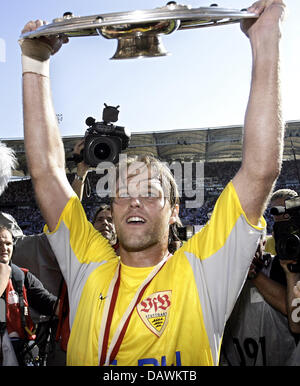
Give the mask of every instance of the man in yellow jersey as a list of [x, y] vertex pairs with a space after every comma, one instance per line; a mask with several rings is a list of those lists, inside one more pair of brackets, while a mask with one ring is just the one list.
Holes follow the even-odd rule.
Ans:
[[[243, 159], [241, 168], [221, 194], [208, 224], [172, 255], [168, 253], [169, 229], [178, 219], [178, 192], [169, 170], [152, 157], [129, 161], [118, 169], [112, 211], [119, 243], [120, 255], [119, 259], [107, 240], [99, 234], [87, 220], [83, 208], [65, 176], [65, 158], [51, 96], [49, 76], [49, 59], [65, 41], [58, 37], [25, 40], [20, 42], [22, 50], [25, 143], [29, 168], [40, 207], [48, 226], [46, 232], [67, 283], [70, 301], [70, 317], [71, 333], [68, 346], [67, 363], [73, 365], [217, 365], [224, 326], [245, 279], [265, 222], [262, 217], [268, 198], [281, 167], [284, 125], [281, 116], [279, 61], [280, 53], [280, 25], [284, 12], [283, 0], [260, 0], [248, 9], [260, 16], [241, 25], [250, 40], [253, 56], [251, 91], [245, 118], [243, 145]], [[23, 32], [33, 30], [42, 25], [42, 20], [26, 23]]]

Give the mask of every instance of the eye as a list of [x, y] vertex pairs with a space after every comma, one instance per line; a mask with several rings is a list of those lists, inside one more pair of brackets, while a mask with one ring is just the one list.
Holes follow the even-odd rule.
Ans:
[[147, 189], [143, 192], [141, 192], [141, 195], [142, 197], [151, 198], [149, 199], [154, 198], [152, 199], [158, 198], [160, 197], [160, 193], [157, 189], [149, 188]]
[[149, 191], [148, 193], [148, 197], [152, 197], [155, 198], [159, 197], [159, 192], [155, 191]]
[[117, 192], [117, 197], [122, 198], [127, 198], [129, 196], [127, 190], [123, 189], [125, 190], [121, 190]]

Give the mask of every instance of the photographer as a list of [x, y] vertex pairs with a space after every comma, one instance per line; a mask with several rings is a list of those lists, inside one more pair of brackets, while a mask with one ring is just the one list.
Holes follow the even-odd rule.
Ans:
[[[300, 277], [299, 262], [300, 255], [297, 259], [277, 259], [282, 269], [281, 272], [277, 265], [277, 274], [276, 276], [286, 283], [286, 295], [287, 313], [290, 329], [297, 339], [297, 345], [286, 364], [289, 366], [300, 366], [300, 350], [299, 337], [300, 331], [299, 308], [300, 301], [299, 300]], [[291, 216], [291, 211], [276, 215], [274, 215], [274, 220], [275, 222], [274, 227], [276, 231], [273, 235], [275, 239], [275, 246], [282, 233], [284, 236], [286, 233], [286, 229], [291, 230], [290, 225], [299, 223], [300, 217], [298, 210], [296, 209]], [[272, 207], [286, 207], [286, 200], [295, 199], [299, 196], [295, 191], [287, 189], [275, 191], [272, 197], [271, 204]], [[290, 252], [295, 250], [292, 248]], [[283, 270], [284, 276], [282, 273]]]
[[[300, 269], [296, 269], [299, 263], [300, 257], [299, 255], [299, 259], [291, 259], [288, 254], [294, 250], [290, 248], [291, 239], [285, 239], [289, 234], [290, 230], [292, 233], [291, 221], [294, 221], [291, 217], [290, 213], [285, 212], [281, 214], [273, 214], [274, 222], [273, 231], [273, 235], [275, 242], [276, 254], [271, 272], [271, 278], [282, 284], [286, 289], [286, 295], [284, 299], [286, 303], [288, 321], [292, 333], [299, 334], [300, 330], [298, 324], [293, 322], [291, 315], [293, 311], [292, 301], [294, 297], [293, 289], [296, 283], [300, 278]], [[281, 189], [274, 192], [271, 198], [270, 204], [271, 208], [278, 207], [284, 208], [286, 200], [293, 199], [299, 196], [294, 190], [288, 189]], [[300, 213], [295, 212], [295, 216], [299, 217], [296, 221], [300, 224]], [[287, 254], [283, 256], [284, 252]], [[284, 236], [283, 242], [281, 241]]]
[[294, 338], [289, 330], [288, 323], [286, 316], [286, 290], [284, 286], [269, 278], [272, 267], [274, 261], [272, 257], [264, 251], [266, 239], [264, 234], [261, 239], [248, 273], [248, 278], [235, 305], [234, 309], [229, 318], [226, 324], [221, 351], [220, 366], [278, 366], [285, 365], [293, 352], [296, 346]]
[[[293, 199], [299, 196], [293, 189], [280, 189], [273, 193], [270, 200], [270, 207], [279, 210], [278, 214], [273, 210], [274, 223], [272, 236], [277, 253], [266, 270], [264, 259], [258, 259], [262, 251], [257, 250], [257, 254], [252, 262], [249, 272], [248, 279], [226, 327], [223, 342], [222, 363], [234, 365], [291, 365], [291, 357], [295, 361], [297, 351], [296, 346], [300, 329], [300, 324], [294, 321], [292, 315], [297, 305], [293, 306], [294, 295], [293, 290], [296, 283], [300, 278], [300, 274], [297, 269], [298, 260], [288, 259], [288, 252], [294, 251], [289, 246], [288, 239], [292, 218], [290, 212], [285, 211], [286, 200]], [[259, 349], [261, 341], [265, 343], [261, 347], [261, 355]], [[266, 350], [263, 357], [262, 355], [264, 346]], [[252, 341], [254, 333], [256, 339]], [[263, 249], [266, 247], [264, 242]]]

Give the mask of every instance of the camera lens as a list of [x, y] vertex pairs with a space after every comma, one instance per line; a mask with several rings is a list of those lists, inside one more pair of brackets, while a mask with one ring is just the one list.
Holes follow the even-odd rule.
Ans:
[[298, 236], [296, 235], [289, 235], [286, 240], [286, 249], [285, 247], [286, 256], [290, 258], [291, 259], [295, 259], [299, 256], [300, 244], [300, 240]]
[[298, 259], [300, 255], [300, 240], [298, 236], [296, 235], [290, 234], [286, 234], [277, 239], [276, 244], [276, 252], [280, 259], [285, 260], [290, 260]]
[[106, 143], [97, 143], [94, 149], [94, 153], [95, 157], [99, 159], [100, 160], [106, 160], [110, 155], [111, 151], [111, 147]]
[[122, 146], [121, 138], [113, 136], [91, 135], [86, 137], [83, 155], [84, 160], [89, 166], [96, 167], [99, 163], [104, 162], [111, 162], [115, 163], [118, 162], [118, 158], [121, 151], [121, 144]]

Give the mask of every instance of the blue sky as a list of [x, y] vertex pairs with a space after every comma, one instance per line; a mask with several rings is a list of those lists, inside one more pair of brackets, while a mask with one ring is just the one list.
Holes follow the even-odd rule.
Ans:
[[[113, 61], [109, 59], [114, 53], [116, 48], [116, 41], [95, 37], [71, 38], [69, 43], [52, 59], [51, 68], [52, 89], [56, 114], [63, 114], [60, 128], [62, 136], [73, 135], [83, 135], [86, 129], [85, 120], [90, 115], [101, 121], [103, 105], [120, 105], [119, 125], [128, 127], [133, 132], [202, 128], [243, 124], [249, 90], [251, 66], [251, 54], [249, 41], [241, 32], [238, 24], [219, 27], [178, 31], [163, 38], [164, 44], [170, 55], [166, 57], [134, 60]], [[12, 0], [8, 2], [2, 1], [0, 8], [0, 138], [18, 138], [23, 136], [20, 51], [17, 41], [24, 24], [29, 20], [42, 19], [50, 22], [67, 11], [72, 11], [74, 15], [79, 16], [160, 7], [165, 5], [167, 1], [151, 0], [112, 0], [108, 1], [90, 0]], [[300, 0], [286, 0], [288, 12], [283, 31], [283, 58], [282, 62], [283, 76], [284, 117], [287, 121], [300, 119], [299, 91], [300, 81]], [[251, 5], [251, 1], [243, 0], [224, 0], [216, 2], [222, 7], [240, 9]], [[213, 1], [196, 0], [186, 0], [179, 3], [197, 7], [210, 5]]]

